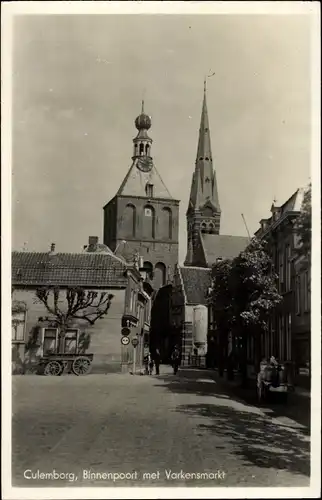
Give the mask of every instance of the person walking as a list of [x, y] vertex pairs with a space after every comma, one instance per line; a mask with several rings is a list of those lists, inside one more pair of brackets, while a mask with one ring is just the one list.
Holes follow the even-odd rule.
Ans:
[[156, 371], [156, 375], [159, 375], [159, 370], [161, 358], [159, 349], [157, 349], [155, 350], [154, 361]]
[[178, 371], [178, 368], [180, 364], [180, 352], [178, 346], [176, 345], [172, 353], [171, 358], [174, 375], [176, 375]]
[[152, 357], [150, 352], [149, 351], [148, 359], [149, 375], [152, 375], [154, 365]]

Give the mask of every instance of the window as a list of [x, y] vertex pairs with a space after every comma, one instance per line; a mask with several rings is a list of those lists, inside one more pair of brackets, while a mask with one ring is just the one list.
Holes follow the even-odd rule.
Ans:
[[303, 285], [304, 291], [304, 310], [306, 313], [309, 309], [309, 286], [308, 271], [305, 271], [304, 273], [304, 277], [303, 281], [304, 281]]
[[68, 329], [66, 332], [65, 336], [64, 347], [64, 353], [76, 354], [77, 350], [79, 333], [78, 329]]
[[12, 341], [19, 342], [24, 342], [25, 337], [24, 332], [25, 334], [25, 324], [26, 312], [24, 311], [21, 311], [17, 312], [13, 312], [12, 315]]
[[286, 291], [290, 291], [291, 289], [291, 250], [290, 245], [287, 245], [286, 248], [286, 256], [285, 254], [286, 260]]
[[44, 355], [57, 352], [58, 346], [58, 329], [54, 328], [44, 328], [43, 331], [43, 355]]
[[284, 340], [285, 336], [284, 321], [284, 315], [281, 315], [279, 318], [279, 349], [278, 358], [279, 360], [283, 360], [284, 356]]
[[165, 206], [162, 210], [162, 219], [161, 228], [162, 234], [165, 238], [172, 239], [172, 212], [170, 208], [166, 207]]
[[143, 222], [143, 238], [152, 239], [154, 239], [155, 235], [155, 213], [154, 208], [150, 205], [148, 205], [144, 207], [144, 213], [145, 219]]
[[286, 348], [285, 350], [286, 360], [291, 360], [291, 338], [292, 322], [291, 315], [289, 312], [286, 316]]
[[296, 293], [295, 300], [296, 302], [295, 307], [295, 311], [297, 315], [301, 314], [301, 278], [298, 274], [298, 276], [296, 276], [296, 286], [295, 295]]
[[150, 198], [154, 197], [153, 196], [153, 188], [154, 188], [153, 184], [147, 183], [145, 187], [146, 196]]
[[282, 248], [279, 252], [279, 258], [278, 256], [279, 262], [279, 275], [280, 291], [284, 291], [284, 255], [283, 250]]
[[150, 318], [151, 302], [152, 301], [148, 300], [145, 305], [144, 314], [144, 319], [145, 323], [150, 323]]
[[132, 313], [134, 314], [136, 310], [136, 294], [134, 290], [131, 290], [130, 295], [130, 304], [129, 308]]

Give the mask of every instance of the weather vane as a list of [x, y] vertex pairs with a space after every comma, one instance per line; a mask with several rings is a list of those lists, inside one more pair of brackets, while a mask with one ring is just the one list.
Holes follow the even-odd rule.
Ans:
[[207, 79], [208, 79], [214, 76], [215, 74], [216, 73], [211, 70], [209, 70], [209, 74], [208, 75], [204, 77], [204, 91], [206, 91], [206, 83]]

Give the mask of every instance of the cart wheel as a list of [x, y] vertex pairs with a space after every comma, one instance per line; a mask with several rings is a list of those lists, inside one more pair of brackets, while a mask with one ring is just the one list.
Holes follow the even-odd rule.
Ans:
[[49, 376], [60, 376], [63, 370], [62, 364], [56, 361], [51, 361], [47, 363], [44, 369], [44, 375]]
[[84, 356], [79, 356], [81, 357], [78, 357], [73, 361], [72, 368], [73, 373], [78, 376], [83, 375], [85, 375], [89, 373], [91, 369], [91, 362], [88, 358]]

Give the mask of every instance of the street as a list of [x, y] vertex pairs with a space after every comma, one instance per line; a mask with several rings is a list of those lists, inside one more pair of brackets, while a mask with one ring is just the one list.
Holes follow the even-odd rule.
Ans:
[[213, 380], [206, 370], [182, 370], [174, 377], [170, 368], [162, 365], [160, 376], [135, 376], [124, 374], [49, 377], [35, 376], [13, 376], [13, 464], [13, 486], [33, 487], [38, 486], [169, 486], [308, 486], [310, 470], [309, 428], [288, 416], [279, 415], [272, 409], [246, 403]]

